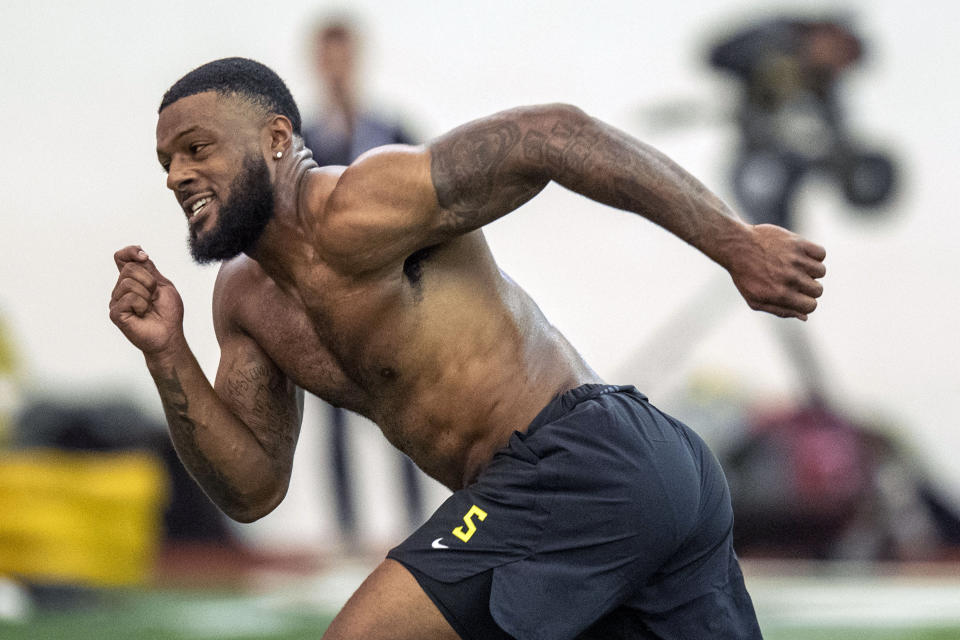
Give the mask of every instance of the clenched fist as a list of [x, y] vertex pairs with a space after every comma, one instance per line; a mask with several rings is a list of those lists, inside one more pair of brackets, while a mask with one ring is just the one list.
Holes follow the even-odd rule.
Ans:
[[114, 256], [119, 275], [110, 300], [110, 318], [128, 339], [146, 354], [157, 354], [171, 347], [178, 340], [182, 340], [183, 303], [180, 296], [173, 284], [161, 274], [145, 252], [138, 246], [128, 246], [116, 252]]
[[794, 317], [804, 320], [817, 308], [817, 298], [823, 293], [823, 286], [817, 281], [827, 273], [823, 261], [826, 255], [824, 248], [788, 230], [770, 224], [762, 224], [750, 227], [746, 242], [738, 242], [732, 249], [726, 266], [736, 286], [751, 308], [783, 317]]

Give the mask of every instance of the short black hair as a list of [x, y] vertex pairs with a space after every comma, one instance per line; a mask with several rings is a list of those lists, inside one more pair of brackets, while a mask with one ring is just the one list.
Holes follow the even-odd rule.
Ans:
[[164, 95], [158, 110], [158, 114], [171, 104], [182, 98], [208, 91], [214, 91], [223, 95], [236, 94], [270, 112], [285, 116], [290, 120], [296, 135], [301, 135], [301, 118], [299, 110], [287, 86], [275, 72], [266, 66], [253, 60], [239, 57], [232, 57], [217, 60], [207, 63], [189, 72], [172, 85]]

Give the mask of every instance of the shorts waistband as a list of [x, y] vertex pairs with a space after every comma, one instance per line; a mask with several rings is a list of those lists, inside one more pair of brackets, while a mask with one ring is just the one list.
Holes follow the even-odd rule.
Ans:
[[540, 427], [556, 420], [570, 411], [580, 403], [604, 395], [614, 393], [627, 393], [633, 395], [645, 401], [647, 397], [636, 389], [634, 385], [614, 385], [592, 383], [579, 386], [557, 395], [551, 402], [547, 404], [528, 426], [526, 434], [530, 435]]

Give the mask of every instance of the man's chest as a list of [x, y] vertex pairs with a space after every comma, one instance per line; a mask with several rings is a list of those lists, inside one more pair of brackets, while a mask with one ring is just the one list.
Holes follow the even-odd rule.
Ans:
[[275, 287], [262, 291], [245, 302], [243, 326], [277, 365], [299, 386], [333, 403], [361, 411], [372, 395], [384, 372], [397, 368], [395, 358], [405, 325], [404, 292], [380, 282], [364, 285], [345, 285], [332, 278], [317, 278], [302, 285], [294, 291], [283, 291]]

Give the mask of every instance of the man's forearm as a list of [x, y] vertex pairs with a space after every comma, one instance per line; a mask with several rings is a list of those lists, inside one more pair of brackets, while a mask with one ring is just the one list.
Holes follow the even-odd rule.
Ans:
[[699, 249], [713, 259], [719, 261], [722, 247], [735, 235], [743, 232], [743, 224], [722, 201], [693, 176], [661, 152], [619, 130], [576, 110], [571, 114], [558, 118], [549, 135], [525, 140], [524, 146], [527, 153], [542, 154], [544, 164], [551, 168], [551, 178], [566, 187], [599, 202], [641, 215]]
[[146, 356], [147, 364], [159, 392], [167, 420], [171, 439], [181, 460], [192, 476], [216, 504], [229, 516], [240, 521], [251, 521], [269, 512], [282, 497], [286, 483], [278, 483], [273, 469], [274, 463], [251, 432], [230, 410], [213, 389], [186, 344], [173, 353], [160, 356]]
[[431, 145], [431, 171], [438, 198], [452, 228], [467, 230], [486, 223], [522, 204], [553, 180], [574, 191], [602, 203], [642, 215], [666, 229], [722, 264], [725, 245], [744, 232], [744, 226], [721, 200], [685, 170], [657, 150], [569, 105], [552, 105], [511, 110], [456, 129]]
[[584, 114], [581, 110], [562, 104], [509, 110], [455, 129], [430, 145], [430, 170], [439, 210], [436, 227], [440, 237], [469, 232], [506, 214], [537, 194], [551, 179], [593, 200], [644, 216], [700, 250], [730, 273], [736, 287], [751, 308], [783, 317], [805, 319], [814, 309], [823, 287], [815, 280], [824, 276], [825, 249], [773, 224], [753, 226], [740, 221], [718, 197], [665, 155], [625, 133]]

